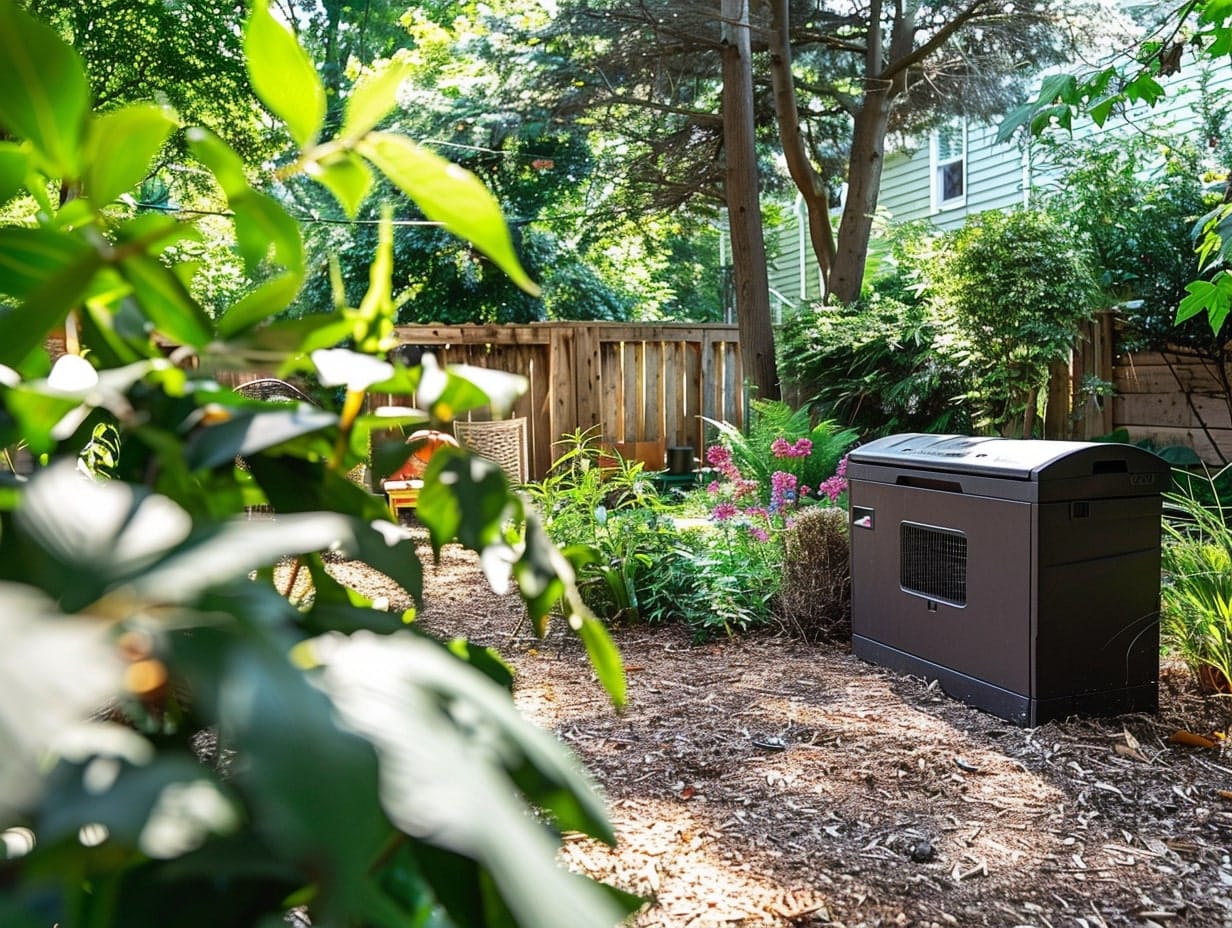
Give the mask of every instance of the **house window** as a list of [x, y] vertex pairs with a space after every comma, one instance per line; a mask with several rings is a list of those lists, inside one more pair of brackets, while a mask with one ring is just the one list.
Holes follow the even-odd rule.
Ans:
[[932, 206], [935, 211], [961, 206], [965, 203], [966, 187], [966, 126], [964, 122], [955, 122], [939, 128], [933, 132], [931, 150]]

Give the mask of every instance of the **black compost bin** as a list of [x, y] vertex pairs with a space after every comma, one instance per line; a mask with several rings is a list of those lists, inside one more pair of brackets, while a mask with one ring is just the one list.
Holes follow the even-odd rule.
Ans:
[[1159, 456], [1129, 445], [908, 434], [876, 440], [853, 451], [849, 456], [853, 647], [862, 659], [938, 681], [951, 696], [1019, 724], [1034, 725], [1073, 714], [1106, 715], [1157, 708], [1161, 493], [1168, 487], [1170, 468]]

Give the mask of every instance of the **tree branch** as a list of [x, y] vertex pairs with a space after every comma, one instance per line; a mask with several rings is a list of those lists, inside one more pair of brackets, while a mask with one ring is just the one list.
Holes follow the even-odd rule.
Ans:
[[925, 43], [907, 54], [888, 63], [884, 71], [880, 76], [884, 79], [889, 80], [899, 77], [912, 67], [931, 55], [948, 41], [959, 29], [978, 16], [983, 9], [991, 4], [991, 0], [974, 0], [971, 4], [943, 26]]

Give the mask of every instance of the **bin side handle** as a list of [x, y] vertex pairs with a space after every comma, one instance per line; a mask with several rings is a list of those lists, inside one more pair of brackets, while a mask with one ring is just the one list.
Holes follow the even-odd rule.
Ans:
[[957, 482], [924, 477], [905, 475], [899, 475], [896, 479], [896, 485], [956, 493], [962, 493], [963, 489], [961, 484]]

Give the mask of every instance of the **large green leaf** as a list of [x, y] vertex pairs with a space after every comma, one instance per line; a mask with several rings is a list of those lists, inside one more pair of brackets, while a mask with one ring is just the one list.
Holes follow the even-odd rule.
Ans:
[[229, 338], [255, 326], [289, 306], [298, 294], [303, 283], [302, 276], [296, 273], [284, 273], [265, 281], [248, 293], [222, 315], [218, 321], [219, 336]]
[[331, 428], [337, 424], [337, 416], [331, 412], [302, 404], [278, 404], [281, 408], [258, 412], [236, 411], [226, 420], [199, 430], [189, 438], [184, 447], [184, 457], [190, 468], [196, 470], [216, 467], [245, 456], [282, 444], [295, 438]]
[[29, 158], [27, 152], [19, 145], [9, 142], [0, 142], [0, 207], [8, 202], [23, 186], [29, 170]]
[[86, 244], [74, 236], [52, 230], [21, 227], [0, 228], [0, 292], [23, 299], [49, 280], [57, 276], [89, 250]]
[[186, 136], [192, 154], [211, 171], [224, 193], [229, 199], [241, 196], [250, 189], [242, 159], [223, 141], [210, 131], [197, 127], [187, 129]]
[[76, 177], [80, 163], [80, 141], [90, 106], [89, 86], [81, 59], [75, 49], [63, 42], [54, 30], [30, 17], [11, 0], [0, 0], [0, 125], [16, 136], [30, 140], [46, 161], [48, 168], [54, 175]]
[[356, 84], [347, 100], [340, 138], [348, 140], [358, 139], [378, 124], [398, 104], [397, 93], [413, 71], [413, 62], [407, 58], [399, 58], [389, 62], [381, 69], [365, 76]]
[[136, 300], [155, 329], [179, 344], [202, 348], [214, 337], [212, 320], [172, 270], [148, 255], [138, 255], [125, 259], [119, 266], [119, 272], [132, 286]]
[[15, 368], [21, 367], [33, 352], [40, 350], [48, 334], [62, 325], [69, 312], [79, 304], [103, 262], [101, 255], [92, 248], [76, 255], [69, 263], [59, 267], [26, 296], [21, 306], [0, 314], [0, 363]]
[[186, 667], [205, 711], [217, 726], [219, 737], [244, 759], [233, 772], [231, 780], [247, 799], [250, 824], [279, 859], [296, 861], [320, 877], [320, 892], [313, 901], [314, 923], [354, 924], [347, 914], [360, 908], [368, 868], [391, 831], [379, 805], [377, 759], [369, 743], [339, 725], [330, 702], [289, 659], [283, 642], [256, 628], [226, 630], [202, 628], [175, 640], [177, 664]]
[[[237, 801], [198, 761], [188, 756], [163, 755], [155, 758], [147, 742], [145, 747], [151, 756], [135, 764], [108, 751], [90, 751], [88, 742], [73, 752], [78, 755], [54, 773], [55, 802], [46, 804], [37, 828], [41, 839], [54, 841], [75, 837], [85, 825], [102, 825], [108, 829], [108, 839], [135, 849], [154, 859], [171, 859], [196, 850], [211, 836], [230, 833], [239, 826], [242, 814]], [[114, 766], [115, 776], [108, 782], [93, 785], [98, 778], [89, 776], [89, 763], [101, 757]]]
[[603, 809], [577, 765], [551, 736], [523, 720], [503, 688], [433, 644], [406, 633], [380, 637], [361, 632], [347, 639], [330, 638], [317, 644], [324, 667], [322, 682], [343, 722], [373, 743], [381, 760], [381, 801], [393, 821], [409, 835], [477, 861], [491, 875], [503, 900], [523, 928], [610, 928], [627, 914], [599, 886], [580, 880], [555, 865], [555, 843], [543, 825], [527, 814], [510, 782], [516, 782], [530, 801], [545, 808], [562, 827], [614, 840]]
[[307, 167], [308, 174], [323, 185], [333, 194], [349, 218], [354, 218], [363, 202], [372, 188], [373, 178], [370, 170], [360, 158], [349, 152], [331, 159], [324, 164], [310, 163]]
[[431, 456], [425, 475], [425, 484], [418, 497], [417, 512], [420, 520], [428, 529], [433, 548], [438, 549], [455, 538], [468, 548], [481, 552], [490, 546], [503, 545], [503, 522], [516, 498], [511, 496], [505, 474], [496, 463], [456, 448], [443, 447]]
[[168, 108], [150, 104], [135, 104], [95, 117], [90, 123], [86, 141], [83, 180], [85, 194], [98, 208], [107, 204], [134, 187], [150, 172], [152, 161], [175, 126], [174, 116]]
[[303, 244], [299, 226], [275, 199], [267, 195], [250, 189], [245, 195], [230, 198], [230, 205], [235, 214], [237, 246], [250, 274], [268, 256], [272, 246], [274, 259], [293, 273], [300, 274], [304, 268]]
[[68, 617], [46, 597], [27, 585], [0, 581], [0, 677], [4, 682], [4, 699], [0, 700], [0, 803], [0, 830], [14, 823], [18, 815], [38, 796], [46, 754], [54, 742], [121, 690], [122, 666], [108, 639], [108, 629], [103, 622]]
[[427, 218], [439, 222], [448, 230], [472, 243], [510, 276], [517, 285], [532, 295], [538, 295], [540, 289], [526, 274], [514, 250], [512, 239], [496, 200], [479, 179], [471, 173], [400, 135], [374, 132], [359, 141], [355, 147], [397, 186], [414, 200]]
[[285, 122], [292, 137], [302, 148], [308, 146], [320, 132], [326, 112], [326, 97], [325, 90], [313, 64], [287, 27], [270, 15], [268, 0], [257, 0], [244, 32], [244, 50], [250, 78], [255, 92], [272, 112]]

